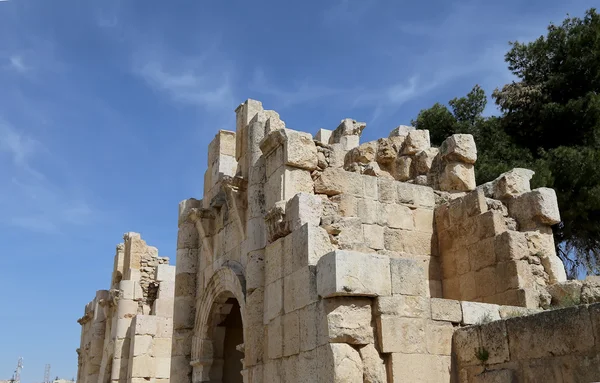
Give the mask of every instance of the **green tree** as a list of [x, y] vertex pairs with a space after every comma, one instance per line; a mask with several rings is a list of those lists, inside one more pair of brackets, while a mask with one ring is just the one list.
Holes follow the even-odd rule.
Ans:
[[567, 17], [561, 25], [550, 24], [546, 35], [528, 43], [512, 42], [505, 58], [509, 68], [518, 80], [493, 91], [493, 97], [501, 112], [499, 117], [482, 118], [486, 98], [483, 91], [478, 85], [464, 97], [451, 100], [448, 107], [438, 104], [420, 112], [413, 124], [417, 127], [430, 130], [433, 143], [439, 145], [448, 135], [456, 133], [473, 133], [478, 146], [477, 183], [483, 183], [514, 167], [527, 167], [537, 172], [532, 182], [533, 187], [547, 186], [556, 189], [563, 222], [553, 228], [558, 251], [572, 276], [582, 272], [600, 274], [600, 16], [595, 9], [589, 9], [583, 18]]

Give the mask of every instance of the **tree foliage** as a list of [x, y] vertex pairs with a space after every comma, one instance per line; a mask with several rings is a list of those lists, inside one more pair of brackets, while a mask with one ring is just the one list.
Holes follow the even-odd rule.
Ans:
[[447, 136], [457, 133], [473, 133], [478, 146], [477, 183], [484, 183], [515, 167], [526, 167], [535, 170], [536, 174], [532, 182], [533, 187], [547, 186], [556, 189], [563, 222], [553, 227], [557, 248], [571, 276], [581, 272], [600, 274], [600, 16], [595, 9], [589, 9], [582, 18], [567, 17], [561, 25], [550, 24], [546, 35], [528, 43], [512, 42], [504, 60], [518, 80], [493, 91], [492, 97], [502, 113], [497, 117], [482, 117], [487, 99], [481, 87], [475, 86], [466, 96], [449, 101], [448, 106], [437, 103], [433, 107], [421, 111], [413, 122], [416, 127], [430, 130], [432, 143], [439, 145]]

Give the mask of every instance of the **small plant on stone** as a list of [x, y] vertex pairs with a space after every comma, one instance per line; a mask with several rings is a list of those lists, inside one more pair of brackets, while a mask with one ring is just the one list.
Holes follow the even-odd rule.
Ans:
[[480, 362], [485, 371], [487, 368], [487, 362], [489, 358], [489, 351], [484, 347], [479, 347], [475, 349], [475, 355], [476, 357]]

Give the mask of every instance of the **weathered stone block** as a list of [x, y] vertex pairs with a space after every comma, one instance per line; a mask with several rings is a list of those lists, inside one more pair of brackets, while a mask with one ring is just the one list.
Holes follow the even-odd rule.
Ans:
[[265, 286], [265, 299], [264, 324], [266, 324], [283, 313], [283, 279], [279, 279]]
[[444, 322], [428, 321], [426, 325], [426, 340], [427, 350], [429, 354], [438, 355], [445, 355], [450, 356], [452, 351], [452, 338], [455, 330], [452, 323]]
[[473, 136], [469, 134], [454, 134], [446, 139], [442, 144], [440, 148], [440, 154], [443, 159], [449, 162], [461, 162], [470, 164], [474, 164], [477, 159], [477, 150]]
[[462, 324], [469, 325], [487, 322], [491, 321], [500, 320], [499, 310], [498, 305], [489, 304], [483, 303], [462, 301], [461, 304], [463, 319]]
[[431, 298], [431, 316], [432, 320], [447, 321], [455, 323], [460, 323], [462, 320], [462, 312], [461, 303], [456, 300], [447, 299]]
[[330, 297], [344, 295], [372, 296], [391, 295], [391, 281], [389, 277], [390, 273], [390, 258], [373, 254], [366, 254], [347, 251], [337, 250], [322, 257], [319, 261], [317, 267], [317, 291], [320, 296], [325, 297]]
[[377, 225], [362, 225], [363, 229], [363, 233], [365, 240], [365, 244], [372, 249], [377, 250], [384, 249], [384, 227]]
[[319, 226], [322, 212], [322, 199], [312, 194], [303, 193], [299, 193], [287, 202], [285, 211], [289, 229], [292, 232], [308, 223], [314, 226]]
[[322, 300], [322, 321], [320, 325], [319, 336], [323, 338], [319, 340], [319, 344], [328, 343], [345, 343], [355, 345], [366, 345], [374, 342], [373, 329], [371, 326], [371, 300], [367, 298], [341, 297], [336, 297]]
[[450, 357], [446, 356], [413, 354], [407, 354], [393, 353], [391, 356], [391, 366], [393, 382], [430, 383], [431, 382], [450, 382]]
[[429, 130], [412, 130], [409, 131], [402, 150], [402, 154], [408, 155], [412, 155], [427, 149], [431, 146], [430, 141]]
[[535, 228], [536, 224], [553, 225], [561, 221], [555, 190], [548, 188], [539, 188], [530, 192], [524, 193], [510, 200], [508, 205], [510, 215], [516, 219], [522, 229]]
[[381, 356], [372, 344], [368, 344], [358, 350], [363, 363], [363, 383], [383, 383], [387, 382], [387, 376], [384, 362]]
[[384, 241], [385, 249], [388, 250], [398, 252], [403, 252], [415, 255], [430, 255], [432, 248], [432, 233], [427, 233], [414, 231], [386, 228], [384, 232]]
[[320, 177], [315, 180], [314, 187], [315, 193], [324, 194], [331, 196], [341, 194], [343, 193], [361, 197], [364, 195], [364, 183], [360, 174], [349, 172], [339, 168], [325, 168]]
[[267, 337], [267, 355], [269, 359], [275, 359], [283, 357], [283, 330], [282, 317], [278, 316], [268, 323], [266, 327]]
[[473, 165], [459, 162], [451, 162], [446, 165], [439, 178], [440, 190], [445, 191], [467, 191], [474, 190], [476, 186], [474, 169]]
[[284, 312], [290, 312], [296, 310], [317, 301], [318, 297], [317, 294], [316, 271], [314, 266], [310, 266], [299, 269], [288, 276], [284, 277]]
[[386, 297], [383, 296], [376, 299], [376, 311], [377, 315], [385, 315], [418, 318], [430, 318], [430, 309], [429, 298], [418, 296], [395, 295]]
[[392, 290], [393, 294], [411, 295], [422, 296], [427, 296], [428, 292], [428, 278], [422, 263], [413, 259], [391, 259], [390, 263]]
[[358, 352], [349, 345], [342, 343], [333, 343], [320, 346], [317, 350], [317, 355], [318, 377], [317, 381], [323, 382], [340, 383], [363, 383], [363, 363]]
[[379, 344], [383, 353], [396, 352], [408, 353], [412, 354], [417, 353], [427, 353], [426, 341], [425, 320], [420, 318], [403, 318], [395, 316], [382, 315], [376, 319], [378, 330], [377, 334], [379, 338]]

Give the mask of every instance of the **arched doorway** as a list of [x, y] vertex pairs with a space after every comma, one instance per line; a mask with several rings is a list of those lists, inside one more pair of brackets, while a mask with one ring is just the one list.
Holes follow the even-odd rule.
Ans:
[[244, 368], [244, 336], [245, 300], [243, 276], [239, 276], [229, 268], [222, 268], [215, 273], [209, 282], [200, 301], [196, 319], [194, 339], [192, 350], [193, 383], [207, 382], [216, 383], [242, 383]]
[[216, 377], [222, 376], [221, 383], [243, 383], [243, 379], [242, 375], [244, 355], [242, 351], [244, 341], [243, 336], [243, 325], [240, 311], [240, 307], [235, 298], [229, 298], [225, 304], [229, 312], [222, 321], [222, 322], [215, 326], [213, 340], [215, 348], [215, 357], [222, 360], [222, 367], [217, 364], [213, 364], [213, 370], [210, 374]]

